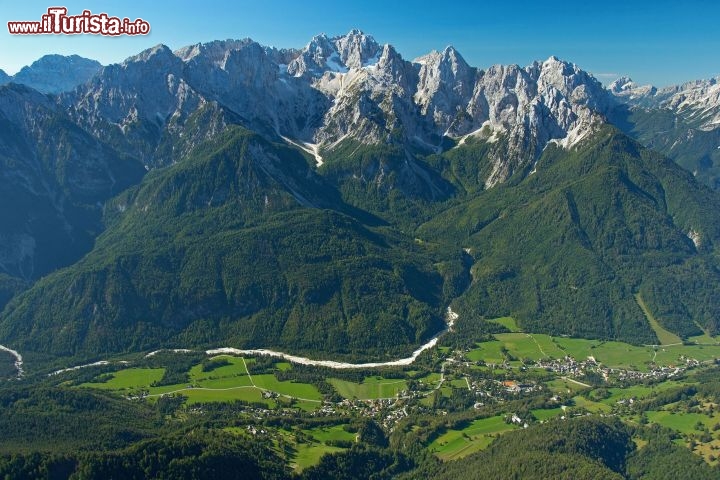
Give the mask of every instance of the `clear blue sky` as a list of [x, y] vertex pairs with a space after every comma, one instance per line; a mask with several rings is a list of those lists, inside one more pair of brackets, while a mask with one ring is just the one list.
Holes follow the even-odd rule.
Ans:
[[[314, 34], [340, 35], [356, 27], [374, 36], [379, 43], [392, 43], [405, 58], [412, 59], [433, 49], [454, 45], [471, 65], [484, 68], [497, 63], [526, 65], [537, 59], [545, 59], [551, 55], [573, 62], [605, 82], [625, 73], [640, 83], [652, 83], [659, 86], [720, 75], [720, 4], [717, 0], [593, 1], [482, 1], [445, 1], [419, 2], [388, 0], [342, 1], [288, 1], [266, 0], [258, 1], [176, 0], [172, 2], [128, 0], [0, 1], [2, 22], [0, 37], [0, 68], [11, 74], [47, 53], [76, 54], [99, 60], [103, 64], [114, 63], [161, 42], [173, 49], [190, 44], [218, 39], [249, 37], [263, 44], [281, 47], [303, 47]], [[12, 36], [7, 31], [6, 21], [39, 20], [49, 6], [65, 5], [71, 14], [80, 14], [84, 9], [119, 17], [142, 18], [151, 24], [152, 32], [146, 37], [54, 36]]]

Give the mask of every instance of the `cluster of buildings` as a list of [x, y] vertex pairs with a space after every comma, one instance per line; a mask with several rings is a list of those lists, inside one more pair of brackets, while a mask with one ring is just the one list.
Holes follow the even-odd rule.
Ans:
[[612, 368], [604, 366], [591, 356], [584, 360], [578, 361], [569, 355], [561, 359], [551, 359], [539, 360], [535, 366], [563, 376], [576, 377], [582, 377], [589, 373], [600, 374], [606, 383], [614, 380], [636, 382], [641, 382], [651, 380], [661, 381], [679, 376], [689, 369], [700, 365], [700, 361], [684, 356], [679, 356], [679, 366], [653, 366], [647, 371], [642, 371], [619, 368]]

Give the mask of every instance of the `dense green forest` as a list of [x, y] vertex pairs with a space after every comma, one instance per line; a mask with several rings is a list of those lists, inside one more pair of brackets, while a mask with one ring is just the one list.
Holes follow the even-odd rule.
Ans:
[[[520, 175], [445, 211], [421, 226], [416, 235], [429, 241], [448, 242], [468, 248], [475, 260], [472, 270], [473, 284], [456, 302], [459, 315], [477, 319], [513, 314], [527, 331], [584, 337], [618, 339], [635, 343], [658, 343], [633, 295], [640, 291], [661, 325], [685, 338], [707, 331], [716, 332], [720, 294], [715, 245], [720, 237], [720, 223], [714, 214], [720, 206], [717, 193], [701, 186], [680, 167], [609, 127], [571, 152], [550, 145], [537, 162], [537, 172], [527, 177]], [[696, 246], [688, 237], [692, 230], [700, 240]], [[448, 159], [451, 167], [457, 155]]]
[[[390, 357], [407, 352], [442, 329], [443, 306], [460, 290], [465, 269], [460, 253], [418, 244], [366, 214], [354, 216], [355, 208], [343, 204], [331, 187], [311, 171], [306, 159], [294, 150], [272, 144], [249, 132], [235, 127], [178, 165], [150, 173], [140, 186], [121, 195], [106, 207], [107, 229], [89, 255], [75, 265], [44, 278], [6, 307], [0, 327], [4, 340], [22, 349], [30, 362], [35, 352], [51, 352], [56, 355], [90, 357], [109, 353], [178, 346], [224, 345], [281, 348], [298, 351]], [[339, 209], [323, 208], [334, 203]]]
[[[451, 302], [470, 331], [481, 330], [484, 319], [512, 314], [526, 331], [652, 344], [659, 341], [635, 298], [639, 294], [660, 325], [684, 338], [718, 331], [720, 270], [715, 253], [720, 224], [712, 212], [720, 210], [720, 197], [670, 161], [607, 126], [570, 151], [549, 144], [536, 163], [536, 173], [519, 172], [507, 182], [486, 190], [480, 182], [489, 163], [487, 144], [476, 140], [432, 157], [401, 160], [408, 152], [359, 148], [347, 160], [315, 170], [308, 159], [295, 149], [271, 142], [240, 127], [232, 127], [175, 165], [148, 173], [142, 183], [110, 201], [105, 208], [106, 229], [91, 252], [77, 264], [48, 276], [11, 300], [0, 317], [0, 332], [6, 342], [23, 351], [28, 362], [49, 360], [44, 354], [82, 359], [166, 347], [219, 346], [272, 347], [300, 353], [322, 353], [349, 358], [398, 358], [443, 329], [444, 308]], [[440, 172], [444, 177], [408, 174], [408, 168]], [[6, 291], [19, 292], [25, 285], [4, 281]], [[404, 185], [411, 178], [424, 178], [433, 185]], [[388, 183], [367, 182], [381, 170]]]

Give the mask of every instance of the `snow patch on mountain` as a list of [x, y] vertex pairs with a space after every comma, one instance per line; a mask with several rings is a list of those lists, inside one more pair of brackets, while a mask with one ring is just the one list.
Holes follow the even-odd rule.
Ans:
[[[452, 45], [409, 62], [389, 44], [382, 45], [358, 29], [341, 36], [316, 35], [301, 50], [281, 50], [261, 45], [249, 39], [217, 41], [185, 47], [173, 52], [161, 44], [126, 60], [123, 64], [107, 67], [81, 92], [76, 116], [92, 129], [103, 120], [119, 127], [129, 136], [138, 122], [151, 123], [160, 129], [180, 129], [197, 110], [208, 106], [232, 113], [236, 121], [269, 137], [291, 139], [294, 145], [313, 155], [318, 166], [324, 161], [317, 152], [336, 148], [349, 139], [362, 144], [394, 144], [411, 151], [440, 152], [444, 147], [443, 137], [450, 137], [461, 147], [470, 137], [494, 144], [490, 157], [495, 166], [487, 184], [491, 186], [534, 161], [550, 141], [569, 149], [593, 130], [613, 104], [613, 95], [588, 73], [555, 57], [525, 67], [496, 65], [483, 70], [470, 66]], [[154, 165], [150, 153], [140, 155], [145, 164]]]
[[323, 165], [323, 159], [319, 152], [319, 145], [311, 143], [303, 142], [298, 142], [294, 141], [287, 137], [283, 136], [282, 135], [282, 139], [288, 143], [300, 149], [313, 156], [316, 161], [316, 167], [319, 167]]

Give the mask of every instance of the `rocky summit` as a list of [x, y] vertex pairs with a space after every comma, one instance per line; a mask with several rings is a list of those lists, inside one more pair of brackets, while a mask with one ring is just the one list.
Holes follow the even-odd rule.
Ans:
[[77, 55], [66, 56], [58, 55], [46, 55], [31, 64], [22, 68], [17, 74], [10, 76], [0, 70], [0, 85], [12, 82], [27, 85], [43, 93], [54, 94], [69, 91], [86, 82], [100, 70], [102, 66], [99, 62], [81, 57]]

